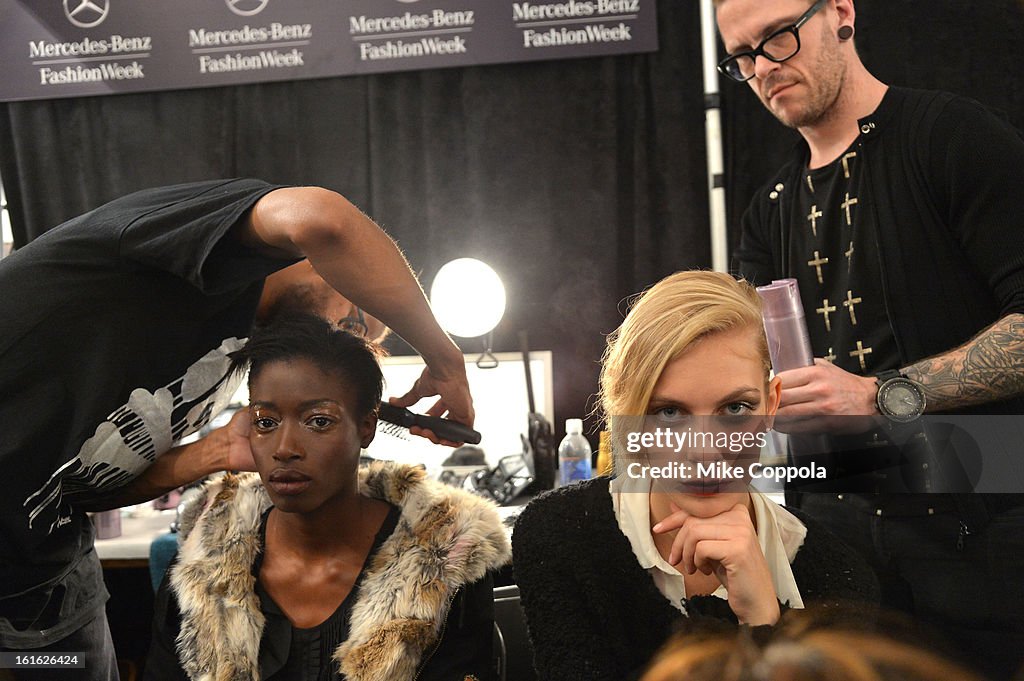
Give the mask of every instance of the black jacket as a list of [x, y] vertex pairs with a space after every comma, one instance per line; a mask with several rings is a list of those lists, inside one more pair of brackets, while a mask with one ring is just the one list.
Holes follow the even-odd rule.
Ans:
[[[903, 366], [957, 347], [1005, 315], [1024, 312], [1024, 187], [1019, 177], [1024, 164], [1024, 142], [1017, 130], [974, 101], [944, 93], [891, 87], [875, 112], [860, 121], [861, 133], [856, 145], [876, 215], [876, 252], [879, 260], [886, 307]], [[789, 201], [793, 200], [808, 159], [806, 144], [801, 144], [791, 160], [757, 193], [743, 219], [741, 244], [735, 255], [738, 272], [758, 286], [791, 275]], [[1024, 414], [1024, 399], [983, 406], [982, 413]]]
[[[535, 499], [519, 516], [513, 536], [514, 570], [535, 653], [535, 663], [541, 679], [573, 679], [620, 681], [638, 673], [673, 632], [694, 627], [735, 628], [738, 622], [725, 600], [710, 595], [687, 600], [687, 618], [661, 594], [649, 573], [642, 568], [615, 518], [608, 478], [601, 477], [554, 490]], [[878, 604], [878, 580], [862, 558], [819, 524], [800, 516], [809, 531], [791, 567], [805, 604], [836, 607], [843, 602]]]

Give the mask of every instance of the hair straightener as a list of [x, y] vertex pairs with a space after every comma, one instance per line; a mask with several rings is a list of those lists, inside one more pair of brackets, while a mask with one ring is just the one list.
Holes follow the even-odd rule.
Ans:
[[449, 419], [418, 414], [382, 401], [379, 404], [378, 418], [405, 429], [415, 426], [430, 430], [440, 438], [448, 441], [472, 444], [478, 444], [481, 440], [481, 434], [465, 425]]

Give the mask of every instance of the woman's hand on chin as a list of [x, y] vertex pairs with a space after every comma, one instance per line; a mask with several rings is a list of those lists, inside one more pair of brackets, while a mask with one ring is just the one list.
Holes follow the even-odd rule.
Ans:
[[779, 604], [767, 562], [762, 551], [748, 510], [744, 505], [738, 504], [720, 514], [707, 518], [692, 516], [671, 503], [672, 513], [651, 530], [657, 535], [678, 530], [667, 561], [686, 574], [694, 574], [699, 571], [707, 575], [714, 573], [728, 592], [728, 603], [741, 624], [756, 625], [775, 624], [780, 616]]

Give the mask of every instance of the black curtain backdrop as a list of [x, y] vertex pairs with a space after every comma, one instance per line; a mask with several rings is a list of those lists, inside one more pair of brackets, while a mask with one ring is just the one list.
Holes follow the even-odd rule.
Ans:
[[[491, 264], [505, 280], [510, 304], [493, 340], [495, 351], [518, 351], [517, 331], [528, 330], [532, 348], [554, 351], [556, 431], [561, 434], [563, 419], [587, 414], [592, 406], [604, 336], [620, 323], [624, 299], [675, 270], [710, 266], [698, 2], [691, 0], [661, 0], [658, 7], [661, 50], [651, 54], [466, 68], [168, 92], [0, 104], [0, 172], [7, 190], [17, 246], [71, 217], [118, 196], [144, 187], [220, 177], [255, 176], [274, 182], [321, 185], [339, 191], [379, 222], [401, 245], [427, 288], [441, 265], [454, 257], [477, 257]], [[905, 2], [859, 1], [856, 41], [867, 66], [886, 82], [953, 90], [1004, 110], [1018, 127], [1024, 127], [1024, 8], [1020, 0]], [[741, 212], [798, 137], [766, 113], [746, 86], [722, 82], [730, 240], [735, 246]], [[390, 343], [393, 353], [408, 349], [398, 340]], [[466, 340], [463, 349], [473, 353], [479, 346]]]

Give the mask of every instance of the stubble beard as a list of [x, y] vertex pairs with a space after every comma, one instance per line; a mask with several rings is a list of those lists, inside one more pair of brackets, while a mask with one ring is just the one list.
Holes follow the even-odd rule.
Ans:
[[813, 127], [823, 124], [837, 113], [837, 105], [845, 83], [846, 67], [839, 50], [839, 45], [834, 36], [824, 31], [820, 50], [812, 72], [815, 82], [801, 81], [809, 90], [808, 94], [797, 111], [787, 112], [778, 111], [766, 102], [770, 111], [782, 124], [794, 129]]

